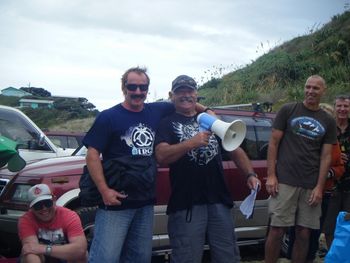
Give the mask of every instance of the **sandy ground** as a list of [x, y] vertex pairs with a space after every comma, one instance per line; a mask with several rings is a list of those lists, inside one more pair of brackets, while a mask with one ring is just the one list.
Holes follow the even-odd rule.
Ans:
[[[241, 263], [264, 263], [264, 260], [257, 260], [259, 261], [254, 260], [252, 261], [241, 261]], [[280, 258], [278, 261], [278, 263], [290, 263], [291, 261], [285, 258]], [[321, 258], [316, 258], [314, 262], [315, 263], [322, 263], [324, 262], [324, 258], [320, 259]]]
[[[250, 247], [246, 252], [243, 248], [241, 251], [242, 256], [242, 260], [241, 263], [264, 263], [264, 250], [262, 246], [260, 247]], [[320, 248], [324, 248], [328, 247], [326, 245], [325, 238], [323, 234], [321, 234], [319, 242]], [[316, 256], [316, 258], [313, 263], [322, 263], [324, 262], [324, 258], [319, 258], [321, 257]], [[285, 258], [280, 258], [278, 262], [279, 263], [290, 263], [291, 261]], [[257, 257], [250, 260], [251, 256], [253, 256], [256, 255]]]

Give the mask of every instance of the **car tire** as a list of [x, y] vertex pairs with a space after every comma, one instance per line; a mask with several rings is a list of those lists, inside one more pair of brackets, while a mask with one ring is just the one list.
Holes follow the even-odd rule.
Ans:
[[87, 240], [88, 246], [88, 251], [91, 245], [94, 233], [94, 224], [96, 212], [98, 207], [96, 206], [93, 207], [89, 207], [79, 208], [74, 211], [78, 214], [78, 215], [80, 218], [84, 232], [85, 235]]

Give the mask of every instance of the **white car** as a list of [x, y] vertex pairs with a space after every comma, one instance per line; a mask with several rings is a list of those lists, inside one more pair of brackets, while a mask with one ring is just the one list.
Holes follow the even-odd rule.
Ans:
[[64, 149], [57, 147], [29, 117], [19, 110], [11, 107], [0, 105], [0, 135], [4, 136], [17, 142], [19, 154], [26, 162], [34, 160], [67, 156], [71, 155], [74, 149]]

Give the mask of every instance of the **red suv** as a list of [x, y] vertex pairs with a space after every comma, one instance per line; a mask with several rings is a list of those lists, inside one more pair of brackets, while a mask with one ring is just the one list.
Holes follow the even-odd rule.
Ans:
[[[44, 183], [49, 185], [57, 199], [57, 205], [64, 206], [77, 211], [81, 218], [88, 240], [91, 238], [96, 207], [85, 208], [80, 205], [78, 183], [85, 164], [85, 148], [83, 148], [73, 156], [48, 159], [29, 164], [19, 173], [14, 174], [5, 169], [0, 170], [0, 180], [3, 184], [3, 191], [0, 197], [0, 242], [1, 254], [18, 255], [20, 249], [17, 234], [17, 220], [27, 209], [28, 202], [27, 191], [33, 184]], [[240, 174], [236, 166], [227, 156], [223, 155], [223, 164], [225, 175], [235, 206], [232, 212], [235, 218], [236, 232], [239, 245], [249, 245], [264, 242], [268, 223], [267, 201], [268, 195], [265, 190], [265, 186], [267, 167], [266, 160], [268, 140], [270, 136], [272, 121], [275, 115], [271, 113], [265, 113], [258, 111], [237, 110], [217, 108], [216, 113], [224, 122], [231, 122], [237, 118], [243, 120], [247, 126], [246, 136], [241, 146], [246, 152], [250, 159], [254, 169], [263, 184], [257, 198], [252, 219], [246, 219], [239, 210], [240, 203], [250, 193], [246, 185], [246, 177]], [[155, 208], [155, 213], [153, 241], [153, 254], [171, 253], [168, 240], [166, 207], [170, 194], [170, 188], [168, 172], [168, 167], [159, 166], [157, 180], [157, 202]]]

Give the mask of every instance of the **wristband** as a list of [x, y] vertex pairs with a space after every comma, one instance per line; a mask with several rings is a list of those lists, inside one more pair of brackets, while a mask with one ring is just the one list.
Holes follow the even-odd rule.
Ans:
[[252, 176], [256, 177], [257, 179], [258, 177], [258, 176], [255, 172], [252, 172], [248, 173], [246, 177], [247, 179]]
[[50, 255], [52, 251], [52, 245], [50, 244], [49, 243], [46, 247], [45, 251], [45, 255], [47, 256], [51, 256]]
[[205, 112], [206, 112], [210, 110], [210, 111], [214, 111], [209, 107], [207, 107], [202, 111]]

